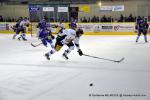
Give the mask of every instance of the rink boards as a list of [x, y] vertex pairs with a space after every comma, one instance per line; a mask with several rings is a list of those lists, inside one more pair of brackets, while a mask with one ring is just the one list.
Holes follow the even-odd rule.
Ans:
[[[131, 22], [132, 23], [77, 23], [78, 28], [82, 28], [84, 31], [85, 35], [136, 35], [137, 33], [136, 29], [135, 28], [135, 23]], [[13, 22], [1, 22], [0, 25], [0, 33], [10, 34], [14, 34], [15, 33], [12, 28], [13, 24], [14, 25], [16, 24]], [[30, 23], [30, 26], [26, 29], [28, 30], [26, 30], [28, 34], [36, 34], [38, 33], [38, 29], [36, 27], [38, 23]], [[55, 34], [58, 33], [59, 29], [60, 28], [52, 28], [52, 32]], [[69, 23], [64, 23], [65, 27], [68, 28], [69, 28]], [[58, 23], [51, 23], [53, 25]]]

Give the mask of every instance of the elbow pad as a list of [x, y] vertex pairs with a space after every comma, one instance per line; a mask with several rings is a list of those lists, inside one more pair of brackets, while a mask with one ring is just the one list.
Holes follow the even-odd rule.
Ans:
[[78, 46], [79, 48], [79, 44], [75, 44], [77, 48]]

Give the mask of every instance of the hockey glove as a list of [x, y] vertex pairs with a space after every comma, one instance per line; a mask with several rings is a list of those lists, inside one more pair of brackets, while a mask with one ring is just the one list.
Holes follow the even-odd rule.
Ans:
[[83, 53], [80, 48], [77, 52], [78, 52], [81, 57], [83, 54]]
[[29, 24], [26, 24], [27, 27], [29, 27]]
[[46, 37], [48, 38], [49, 41], [51, 38], [51, 36]]
[[51, 35], [52, 40], [55, 39], [55, 36], [53, 35]]

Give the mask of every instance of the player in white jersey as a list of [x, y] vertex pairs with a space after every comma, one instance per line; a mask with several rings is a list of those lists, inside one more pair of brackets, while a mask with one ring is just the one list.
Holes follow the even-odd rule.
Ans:
[[20, 23], [21, 31], [22, 33], [18, 39], [20, 40], [21, 38], [25, 41], [27, 41], [26, 36], [26, 28], [29, 27], [29, 23], [30, 23], [28, 19], [25, 17], [24, 20], [23, 19]]
[[63, 31], [62, 36], [56, 39], [55, 48], [53, 49], [49, 52], [45, 54], [45, 57], [49, 60], [50, 60], [50, 56], [55, 53], [55, 52], [60, 50], [63, 46], [63, 45], [67, 45], [68, 47], [68, 49], [64, 51], [63, 56], [65, 59], [69, 59], [67, 55], [73, 50], [74, 50], [75, 45], [77, 48], [77, 50], [80, 56], [84, 55], [83, 54], [80, 48], [79, 43], [79, 39], [83, 33], [83, 30], [79, 29], [76, 31], [76, 24], [72, 23], [74, 24], [69, 25], [71, 26], [71, 29], [67, 29]]
[[57, 25], [59, 28], [64, 29], [65, 29], [65, 27], [64, 22], [63, 24], [61, 20]]
[[65, 29], [65, 26], [63, 22], [62, 24], [63, 20], [59, 22], [56, 26], [56, 28], [60, 28], [59, 29], [57, 36], [58, 37], [60, 37]]
[[25, 38], [26, 34], [26, 29], [29, 25], [29, 22], [27, 18], [22, 19], [21, 17], [15, 26], [16, 27], [15, 30], [16, 34], [14, 34], [13, 38], [14, 40], [16, 36], [21, 32], [23, 33], [19, 36], [18, 40], [19, 39], [20, 41], [21, 37], [24, 41], [27, 41], [26, 36]]

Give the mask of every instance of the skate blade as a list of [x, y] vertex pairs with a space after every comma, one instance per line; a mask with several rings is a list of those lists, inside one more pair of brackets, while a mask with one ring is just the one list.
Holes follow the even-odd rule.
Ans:
[[67, 60], [70, 58], [66, 58], [66, 57], [62, 55], [62, 59], [63, 57], [66, 61]]
[[50, 59], [45, 53], [44, 58], [45, 56], [47, 60], [51, 60]]

